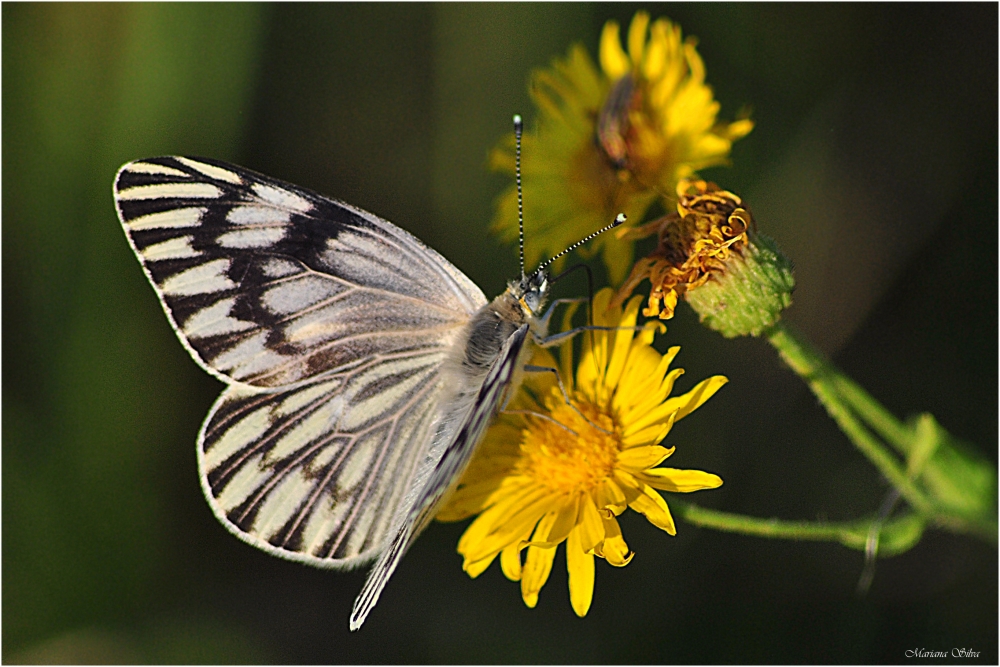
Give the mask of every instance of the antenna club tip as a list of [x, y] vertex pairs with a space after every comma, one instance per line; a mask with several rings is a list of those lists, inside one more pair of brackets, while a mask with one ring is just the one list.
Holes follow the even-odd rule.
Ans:
[[627, 216], [623, 213], [619, 213], [616, 217], [614, 221], [614, 225], [616, 226], [622, 224], [627, 220]]
[[518, 114], [513, 115], [513, 123], [516, 131], [520, 131], [523, 126], [523, 122], [522, 117]]

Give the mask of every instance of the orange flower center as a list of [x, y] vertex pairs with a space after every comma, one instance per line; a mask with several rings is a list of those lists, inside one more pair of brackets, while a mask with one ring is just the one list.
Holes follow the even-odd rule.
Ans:
[[573, 493], [581, 490], [592, 491], [604, 480], [612, 475], [621, 443], [614, 419], [606, 412], [577, 393], [571, 398], [579, 413], [567, 404], [556, 389], [547, 404], [551, 419], [533, 418], [531, 426], [522, 431], [521, 453], [517, 468], [519, 473], [529, 476], [539, 484], [559, 493]]

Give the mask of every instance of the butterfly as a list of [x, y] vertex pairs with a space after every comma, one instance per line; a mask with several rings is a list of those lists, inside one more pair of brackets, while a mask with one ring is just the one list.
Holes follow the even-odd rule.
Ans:
[[127, 237], [182, 344], [201, 367], [227, 385], [204, 420], [196, 444], [202, 491], [218, 520], [238, 538], [273, 555], [323, 568], [350, 569], [376, 561], [355, 603], [349, 624], [353, 631], [361, 626], [398, 562], [456, 484], [491, 419], [517, 386], [531, 342], [545, 339], [548, 316], [541, 314], [551, 282], [543, 266], [513, 282], [493, 301], [449, 261], [398, 226], [350, 205], [225, 162], [193, 157], [155, 157], [121, 166], [114, 183], [115, 206]]

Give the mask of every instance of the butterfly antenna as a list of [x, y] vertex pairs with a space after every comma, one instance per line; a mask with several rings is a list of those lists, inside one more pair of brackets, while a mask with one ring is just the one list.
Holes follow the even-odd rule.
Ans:
[[523, 122], [520, 114], [515, 114], [513, 118], [515, 137], [515, 171], [518, 208], [519, 236], [519, 245], [521, 274], [522, 280], [525, 276], [524, 249], [523, 199], [520, 161], [521, 159], [521, 142], [523, 130]]
[[551, 263], [599, 235], [624, 223], [627, 219], [625, 213], [619, 213], [611, 224], [593, 233], [573, 244], [541, 264], [536, 271], [540, 271]]

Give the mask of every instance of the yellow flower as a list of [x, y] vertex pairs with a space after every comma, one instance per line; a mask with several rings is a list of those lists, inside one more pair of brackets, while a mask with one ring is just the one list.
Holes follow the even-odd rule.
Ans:
[[[573, 45], [565, 59], [555, 59], [551, 68], [534, 71], [529, 92], [539, 111], [534, 132], [524, 135], [523, 168], [525, 219], [529, 229], [526, 251], [529, 265], [558, 252], [585, 235], [611, 222], [622, 211], [634, 223], [641, 221], [651, 205], [660, 198], [671, 207], [677, 181], [709, 166], [726, 163], [733, 141], [746, 135], [754, 126], [749, 119], [724, 124], [716, 122], [719, 106], [705, 80], [705, 68], [692, 39], [682, 40], [680, 28], [664, 18], [651, 23], [648, 13], [636, 13], [627, 34], [628, 53], [621, 48], [618, 23], [608, 21], [600, 38], [599, 71], [582, 45]], [[632, 261], [632, 244], [601, 236], [582, 253], [592, 253], [601, 249], [613, 283], [620, 283]], [[513, 186], [501, 196], [493, 226], [507, 242], [518, 239], [516, 191]], [[509, 136], [490, 154], [493, 169], [514, 172], [513, 137]]]
[[[572, 343], [562, 346], [561, 374], [572, 405], [566, 403], [552, 373], [532, 374], [484, 439], [456, 490], [436, 519], [453, 522], [478, 514], [459, 541], [458, 551], [464, 558], [463, 569], [474, 578], [483, 572], [499, 554], [504, 575], [520, 583], [523, 601], [532, 608], [550, 573], [557, 546], [565, 541], [571, 606], [580, 617], [589, 611], [594, 587], [594, 555], [620, 568], [633, 558], [616, 519], [628, 507], [645, 515], [652, 524], [673, 535], [676, 528], [668, 506], [658, 491], [688, 492], [721, 486], [720, 477], [703, 471], [657, 467], [675, 451], [660, 444], [675, 422], [695, 410], [728, 381], [722, 375], [706, 379], [682, 396], [670, 397], [674, 383], [684, 370], [668, 368], [679, 350], [676, 346], [661, 356], [651, 345], [658, 323], [649, 323], [637, 332], [634, 327], [641, 298], [633, 298], [625, 309], [608, 307], [612, 290], [604, 288], [594, 299], [595, 324], [623, 329], [583, 334], [583, 353], [574, 379], [572, 372]], [[531, 363], [556, 368], [555, 360], [545, 349], [539, 349]]]

